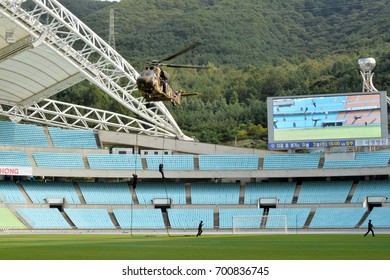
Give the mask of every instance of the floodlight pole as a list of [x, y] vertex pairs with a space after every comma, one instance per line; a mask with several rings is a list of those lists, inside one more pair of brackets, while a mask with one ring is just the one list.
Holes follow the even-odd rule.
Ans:
[[362, 58], [358, 60], [358, 64], [360, 69], [360, 73], [363, 79], [363, 87], [362, 91], [365, 92], [376, 92], [378, 91], [373, 84], [373, 83], [372, 79], [374, 74], [373, 69], [375, 68], [376, 64], [376, 60], [373, 58]]
[[[363, 79], [363, 92], [378, 92], [378, 91], [373, 84], [373, 81], [372, 81], [374, 73], [373, 70], [375, 68], [376, 64], [376, 60], [373, 58], [362, 58], [358, 60], [358, 64], [360, 69], [360, 73]], [[387, 103], [389, 106], [390, 104], [390, 97], [388, 96], [386, 97]]]

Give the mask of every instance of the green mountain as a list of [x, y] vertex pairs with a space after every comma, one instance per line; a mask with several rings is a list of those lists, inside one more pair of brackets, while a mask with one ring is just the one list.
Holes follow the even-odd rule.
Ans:
[[[169, 108], [180, 126], [187, 134], [196, 136], [199, 140], [217, 143], [226, 143], [235, 139], [252, 140], [251, 146], [262, 146], [266, 140], [266, 108], [265, 101], [267, 96], [279, 96], [361, 91], [361, 77], [356, 70], [358, 58], [371, 56], [376, 58], [377, 65], [374, 83], [379, 90], [388, 90], [390, 83], [390, 26], [388, 0], [243, 0], [152, 0], [146, 1], [124, 0], [118, 3], [102, 2], [90, 0], [61, 0], [62, 4], [77, 15], [103, 38], [108, 38], [110, 8], [114, 9], [116, 48], [136, 69], [141, 69], [145, 61], [164, 58], [196, 41], [201, 42], [201, 46], [173, 60], [178, 63], [210, 64], [212, 69], [202, 71], [169, 69], [175, 87], [191, 92], [200, 92], [199, 98], [188, 98], [182, 106]], [[87, 100], [79, 93], [86, 90], [86, 85], [82, 85], [83, 90], [72, 88], [62, 93], [63, 97], [71, 99], [78, 98], [80, 104], [95, 105], [90, 103], [106, 104], [103, 97]], [[77, 92], [76, 97], [72, 97], [73, 92]]]
[[[340, 53], [345, 54], [361, 52], [370, 53], [374, 49], [390, 42], [390, 22], [388, 18], [390, 7], [386, 0], [314, 0], [292, 0], [288, 1], [276, 0], [246, 0], [242, 1], [230, 0], [163, 0], [147, 1], [124, 0], [83, 18], [96, 32], [104, 37], [108, 37], [108, 27], [109, 9], [114, 8], [116, 19], [116, 44], [120, 53], [130, 61], [137, 63], [144, 60], [162, 58], [196, 40], [204, 44], [181, 60], [197, 63], [212, 63], [241, 67], [249, 64], [258, 65], [279, 63], [280, 59], [305, 58], [322, 58], [330, 54]], [[84, 1], [74, 1], [80, 5]]]

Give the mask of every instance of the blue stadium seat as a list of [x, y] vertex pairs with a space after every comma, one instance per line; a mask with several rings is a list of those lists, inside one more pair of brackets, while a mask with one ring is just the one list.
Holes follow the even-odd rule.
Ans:
[[53, 143], [54, 147], [61, 148], [82, 148], [86, 149], [87, 148], [94, 149], [98, 148], [93, 130], [76, 130], [64, 129], [56, 127], [48, 127], [49, 134]]
[[239, 204], [240, 188], [240, 183], [222, 183], [218, 184], [212, 183], [191, 183], [191, 200], [192, 204], [211, 204], [215, 205], [226, 204]]
[[274, 170], [307, 169], [318, 169], [319, 165], [321, 154], [317, 153], [311, 154], [265, 154], [264, 157], [263, 170]]
[[35, 203], [47, 203], [46, 198], [65, 198], [68, 204], [80, 204], [80, 201], [73, 185], [73, 183], [69, 182], [35, 182], [23, 181], [22, 183], [24, 189], [34, 204]]
[[71, 229], [71, 226], [67, 223], [65, 219], [57, 208], [16, 208], [17, 211], [30, 226], [34, 229]]
[[137, 209], [118, 209], [114, 208], [113, 212], [119, 224], [122, 229], [164, 229], [165, 225], [164, 223], [161, 209], [153, 209], [149, 208], [143, 209], [135, 208]]
[[[261, 217], [264, 213], [264, 209], [260, 208], [220, 208], [219, 213], [219, 227], [223, 229], [230, 228], [234, 227], [233, 226], [233, 217], [236, 216], [256, 216]], [[259, 220], [261, 219], [260, 217]], [[260, 227], [260, 222], [259, 225]]]
[[[310, 208], [270, 208], [269, 211], [268, 216], [280, 216], [285, 215], [287, 219], [287, 227], [290, 228], [303, 228], [306, 222], [311, 210]], [[281, 228], [285, 226], [282, 224], [280, 219], [272, 219], [268, 218], [267, 221], [266, 228], [270, 229], [275, 228]]]
[[230, 155], [229, 155], [220, 154], [218, 155], [198, 155], [199, 161], [199, 170], [258, 170], [259, 159], [259, 155], [255, 154]]
[[214, 228], [214, 210], [211, 208], [192, 208], [188, 209], [180, 208], [171, 208], [167, 210], [169, 219], [172, 229], [196, 229], [202, 220], [204, 224], [203, 228]]
[[48, 143], [43, 127], [31, 124], [16, 124], [16, 123], [0, 121], [0, 145], [24, 146], [28, 146], [49, 147]]
[[27, 203], [26, 199], [25, 198], [20, 191], [18, 187], [14, 182], [8, 181], [0, 181], [0, 202], [9, 203]]
[[360, 180], [358, 184], [351, 200], [351, 203], [362, 203], [367, 196], [379, 196], [390, 197], [390, 181], [388, 180]]
[[257, 204], [259, 198], [278, 198], [278, 203], [283, 204], [291, 204], [292, 202], [296, 186], [296, 182], [259, 182], [255, 183], [246, 183], [245, 187], [245, 191], [244, 204]]
[[335, 160], [326, 159], [324, 163], [324, 168], [355, 168], [378, 167], [385, 167], [389, 165], [390, 155], [390, 151], [381, 151], [379, 152], [359, 152], [355, 153], [355, 158], [350, 160], [339, 160], [335, 159]]
[[71, 168], [84, 169], [85, 167], [82, 158], [81, 154], [77, 153], [70, 153], [50, 152], [33, 152], [33, 156], [36, 163], [37, 167], [46, 168]]
[[64, 209], [65, 212], [78, 229], [116, 229], [110, 218], [108, 213], [106, 209], [91, 209], [69, 208]]
[[130, 191], [128, 184], [123, 182], [116, 183], [104, 182], [100, 183], [92, 182], [79, 182], [78, 184], [85, 200], [87, 204], [133, 204]]
[[137, 187], [135, 191], [139, 202], [139, 204], [152, 204], [154, 198], [164, 198], [162, 199], [168, 198], [172, 199], [172, 203], [180, 205], [181, 204], [186, 204], [186, 200], [185, 185], [184, 183], [149, 183], [141, 182], [143, 183], [138, 183]]
[[337, 181], [306, 181], [302, 182], [302, 183], [298, 198], [298, 203], [311, 203], [315, 204], [328, 203], [345, 203], [348, 195], [352, 187], [353, 181], [346, 181], [341, 180]]
[[164, 170], [194, 170], [194, 156], [192, 155], [146, 155], [145, 158], [146, 158], [147, 168], [149, 170], [159, 170], [159, 164], [163, 163], [164, 167]]
[[349, 208], [344, 207], [340, 208], [317, 208], [317, 209], [309, 226], [309, 228], [333, 228], [337, 229], [342, 228], [355, 228], [355, 227], [363, 216], [367, 210], [366, 208], [359, 207], [351, 207]]
[[87, 154], [87, 159], [91, 170], [92, 169], [108, 169], [113, 170], [111, 169], [124, 170], [141, 170], [143, 169], [142, 165], [142, 161], [140, 155], [122, 154]]
[[373, 207], [372, 211], [370, 212], [368, 216], [363, 223], [362, 222], [361, 228], [367, 228], [367, 224], [369, 219], [371, 219], [373, 224], [375, 228], [390, 228], [390, 207]]
[[26, 167], [30, 167], [32, 166], [30, 161], [26, 152], [20, 151], [0, 151], [0, 166], [11, 166]]

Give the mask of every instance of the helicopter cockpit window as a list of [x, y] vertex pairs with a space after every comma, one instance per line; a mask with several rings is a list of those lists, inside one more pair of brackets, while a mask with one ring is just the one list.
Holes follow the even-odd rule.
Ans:
[[151, 71], [144, 71], [146, 72], [141, 72], [140, 76], [143, 77], [156, 77], [155, 73]]

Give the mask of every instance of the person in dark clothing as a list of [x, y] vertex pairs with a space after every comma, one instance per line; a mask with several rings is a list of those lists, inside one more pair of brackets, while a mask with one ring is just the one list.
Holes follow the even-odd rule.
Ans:
[[375, 235], [373, 229], [374, 227], [372, 223], [371, 224], [371, 220], [369, 220], [368, 225], [368, 229], [366, 233], [364, 235], [365, 238], [366, 236], [369, 232], [371, 232], [373, 237], [375, 237]]
[[200, 221], [199, 225], [198, 226], [198, 232], [196, 236], [197, 237], [201, 235], [203, 231], [202, 229], [203, 225], [203, 221]]
[[159, 171], [161, 174], [163, 179], [165, 179], [164, 172], [163, 168], [164, 168], [163, 164], [161, 162], [159, 165]]
[[138, 181], [138, 176], [135, 174], [131, 175], [133, 176], [133, 189], [137, 189], [136, 188]]

